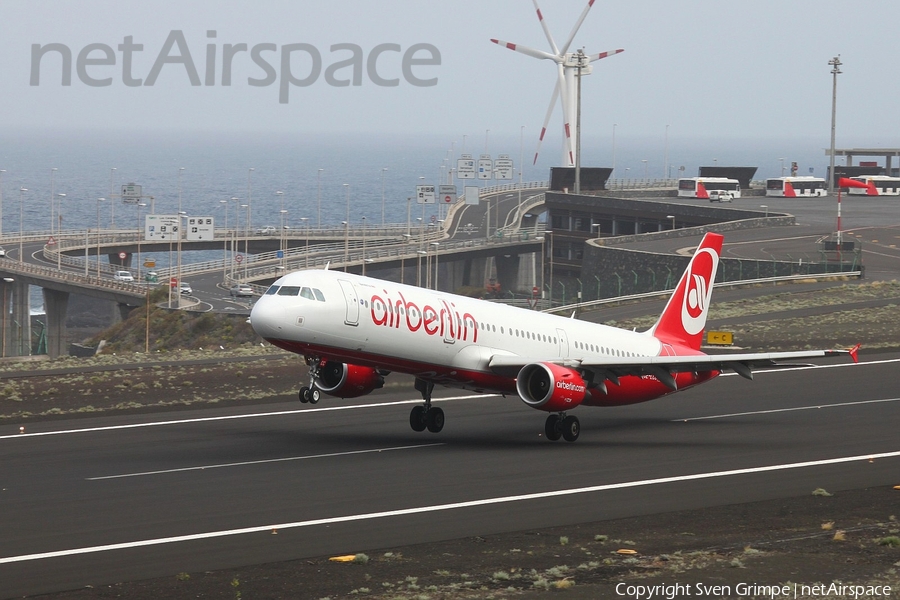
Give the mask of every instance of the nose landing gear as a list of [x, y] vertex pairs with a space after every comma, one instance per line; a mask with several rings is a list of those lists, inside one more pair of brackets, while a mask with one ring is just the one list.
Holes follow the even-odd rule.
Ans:
[[298, 396], [301, 403], [317, 404], [321, 398], [321, 392], [316, 385], [316, 381], [320, 370], [321, 360], [317, 357], [305, 357], [306, 364], [309, 366], [309, 377], [310, 381], [309, 386], [304, 386], [300, 388]]

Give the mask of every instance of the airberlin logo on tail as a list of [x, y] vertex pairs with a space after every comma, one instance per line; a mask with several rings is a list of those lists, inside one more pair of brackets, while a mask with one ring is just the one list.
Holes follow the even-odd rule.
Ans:
[[697, 252], [691, 262], [686, 277], [686, 286], [681, 314], [683, 328], [688, 335], [695, 335], [702, 332], [706, 322], [707, 312], [712, 293], [713, 279], [717, 266], [718, 256], [714, 251], [708, 248], [701, 248]]

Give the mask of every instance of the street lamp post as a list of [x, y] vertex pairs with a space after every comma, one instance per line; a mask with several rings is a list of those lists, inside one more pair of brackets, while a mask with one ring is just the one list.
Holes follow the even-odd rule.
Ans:
[[345, 231], [345, 241], [344, 264], [344, 272], [347, 272], [347, 265], [349, 258], [349, 221], [342, 221]]
[[60, 240], [62, 223], [61, 208], [61, 199], [66, 197], [66, 193], [60, 193], [56, 195], [59, 198], [57, 212], [57, 236], [55, 240], [56, 244], [57, 258], [57, 269], [61, 271], [61, 238]]
[[385, 174], [388, 169], [383, 167], [381, 170], [382, 178], [382, 210], [381, 221], [382, 229], [385, 225]]
[[760, 208], [763, 208], [765, 211], [765, 218], [769, 217], [768, 216], [768, 206], [766, 205], [760, 205]]
[[137, 269], [138, 279], [140, 278], [141, 268], [141, 243], [142, 233], [140, 225], [140, 208], [147, 206], [146, 203], [140, 203], [140, 202], [136, 204], [137, 220], [137, 255], [138, 253], [137, 262]]
[[301, 217], [300, 219], [303, 225], [304, 229], [304, 237], [305, 247], [304, 251], [305, 261], [305, 269], [309, 267], [309, 230], [308, 217]]
[[280, 217], [279, 240], [279, 249], [281, 253], [281, 267], [284, 268], [285, 263], [284, 256], [285, 246], [284, 223], [285, 214], [286, 212], [284, 208], [284, 191], [276, 191], [275, 194], [280, 198], [280, 212], [279, 210]]
[[111, 229], [115, 229], [114, 212], [115, 201], [114, 182], [114, 172], [118, 169], [114, 167], [110, 169], [110, 192], [111, 218]]
[[344, 183], [343, 186], [345, 190], [346, 200], [346, 222], [349, 223], [350, 217], [350, 198], [349, 189], [350, 185], [348, 183]]
[[666, 218], [671, 220], [672, 224], [672, 230], [676, 229], [675, 228], [675, 216], [673, 215], [667, 215], [667, 217]]
[[248, 173], [248, 198], [247, 202], [248, 208], [247, 227], [248, 233], [251, 228], [252, 202], [252, 185], [251, 176], [255, 168], [249, 168]]
[[[180, 167], [178, 173], [178, 220], [177, 243], [177, 280], [176, 295], [178, 309], [181, 305], [182, 267], [182, 252], [183, 222], [182, 217], [184, 213], [182, 209], [182, 177], [185, 167]], [[172, 291], [170, 284], [169, 292], [171, 296]]]
[[834, 164], [836, 120], [836, 97], [837, 75], [842, 73], [839, 67], [842, 65], [839, 54], [827, 63], [833, 67], [831, 71], [833, 78], [832, 106], [831, 125], [830, 156], [829, 188], [829, 193], [833, 193], [835, 181]]
[[319, 168], [317, 174], [317, 229], [321, 229], [321, 173], [325, 169]]
[[101, 275], [100, 271], [101, 241], [101, 234], [100, 211], [100, 202], [105, 201], [105, 198], [97, 198], [96, 206], [97, 218], [97, 266], [96, 270], [97, 274], [97, 278], [99, 279]]
[[0, 169], [0, 239], [2, 239], [2, 228], [3, 206], [2, 182], [2, 174], [7, 171], [4, 169]]
[[439, 242], [432, 242], [431, 244], [434, 248], [435, 261], [434, 276], [434, 290], [439, 290], [438, 279], [438, 275], [439, 271], [438, 266], [438, 258]]
[[50, 235], [53, 236], [54, 232], [54, 223], [55, 219], [54, 206], [54, 178], [55, 172], [59, 169], [54, 167], [50, 171], [50, 206], [51, 210], [50, 215], [51, 224], [50, 231]]
[[8, 277], [4, 277], [3, 280], [4, 283], [3, 288], [3, 303], [2, 326], [2, 342], [0, 342], [2, 346], [2, 356], [6, 358], [7, 348], [7, 332], [9, 321], [9, 306], [7, 292], [8, 285], [16, 281], [12, 278]]
[[366, 272], [366, 225], [367, 217], [362, 215], [362, 229], [363, 227], [362, 236], [362, 275], [365, 276]]
[[29, 190], [28, 189], [20, 186], [20, 204], [19, 219], [20, 223], [19, 240], [19, 262], [22, 263], [23, 261], [23, 239], [24, 235], [23, 226], [23, 193]]
[[783, 178], [785, 170], [784, 163], [785, 158], [783, 157], [779, 157], [778, 159], [781, 163], [781, 175]]

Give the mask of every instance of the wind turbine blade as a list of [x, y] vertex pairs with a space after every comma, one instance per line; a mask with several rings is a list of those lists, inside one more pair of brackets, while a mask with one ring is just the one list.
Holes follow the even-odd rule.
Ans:
[[589, 61], [594, 61], [614, 55], [619, 53], [624, 52], [624, 49], [617, 49], [612, 51], [602, 52], [597, 54], [593, 54], [588, 56]]
[[554, 54], [559, 55], [560, 53], [558, 48], [554, 40], [551, 35], [547, 24], [543, 17], [542, 13], [538, 5], [537, 0], [533, 0], [533, 2], [538, 18], [543, 29], [545, 35], [549, 43]]
[[591, 8], [595, 0], [588, 0], [588, 3], [572, 30], [566, 42], [561, 49], [561, 54], [565, 54], [572, 42], [578, 30], [582, 24]]
[[572, 115], [569, 114], [569, 106], [568, 91], [565, 79], [565, 69], [562, 63], [558, 63], [558, 86], [561, 98], [563, 113], [565, 140], [565, 148], [567, 152], [570, 164], [574, 164], [574, 158], [572, 141], [571, 137], [572, 129], [570, 125]]
[[557, 84], [554, 89], [548, 109], [543, 123], [535, 153], [533, 164], [536, 164], [538, 157], [540, 148], [543, 140], [559, 94], [559, 85]]
[[562, 61], [559, 57], [552, 54], [525, 46], [503, 41], [496, 39], [490, 39], [494, 43], [503, 46], [511, 50], [531, 56], [540, 59], [552, 60], [556, 62]]

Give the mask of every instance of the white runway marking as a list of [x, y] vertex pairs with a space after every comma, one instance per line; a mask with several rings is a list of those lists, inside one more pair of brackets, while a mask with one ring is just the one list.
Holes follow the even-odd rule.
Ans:
[[489, 498], [469, 501], [343, 516], [249, 527], [94, 546], [0, 558], [0, 564], [8, 564], [168, 544], [212, 539], [256, 533], [269, 533], [274, 530], [283, 530], [370, 520], [392, 517], [429, 513], [558, 497], [680, 482], [702, 480], [740, 475], [806, 468], [870, 460], [900, 457], [900, 451], [889, 452], [747, 468], [616, 483], [528, 494]]
[[[270, 412], [174, 420], [99, 427], [4, 435], [0, 436], [0, 440], [19, 439], [48, 436], [108, 431], [198, 423], [278, 416], [299, 414], [373, 408], [422, 403], [422, 399], [368, 404], [322, 407]], [[479, 399], [497, 396], [496, 394], [481, 394], [438, 398], [433, 398], [434, 403], [458, 400]]]
[[445, 443], [430, 443], [417, 445], [393, 447], [312, 455], [289, 457], [252, 461], [235, 462], [161, 470], [92, 477], [85, 479], [89, 481], [95, 481], [164, 474], [244, 466], [324, 458], [328, 458], [403, 450], [425, 448], [446, 445]]
[[900, 401], [900, 398], [887, 398], [885, 399], [868, 400], [863, 401], [813, 405], [808, 406], [743, 412], [685, 418], [673, 419], [672, 422], [684, 422], [725, 418], [755, 415], [787, 412], [796, 411], [821, 409], [869, 404], [892, 402]]

